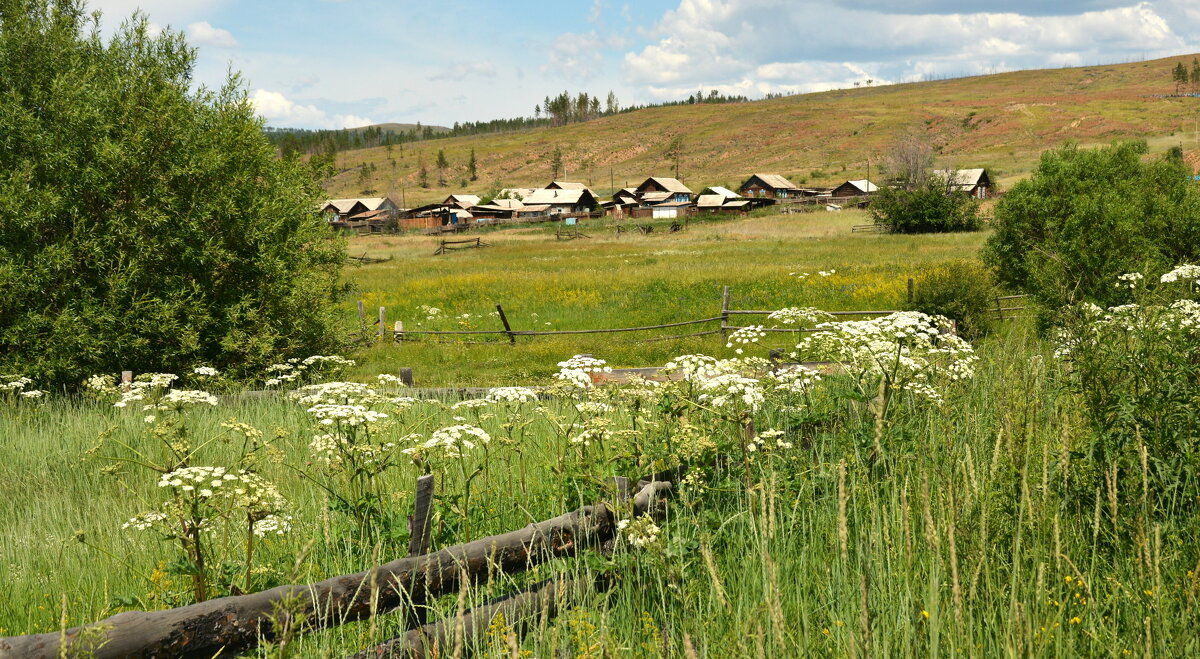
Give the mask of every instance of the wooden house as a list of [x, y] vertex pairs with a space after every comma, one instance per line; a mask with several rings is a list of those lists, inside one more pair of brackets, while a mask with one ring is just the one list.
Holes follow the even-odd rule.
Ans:
[[737, 189], [741, 195], [745, 197], [778, 199], [795, 198], [803, 196], [801, 189], [781, 175], [775, 174], [754, 174]]
[[934, 170], [933, 175], [946, 182], [949, 190], [962, 191], [977, 199], [984, 199], [993, 195], [993, 185], [985, 169], [980, 168], [972, 169], [946, 170]]
[[456, 206], [463, 209], [467, 209], [480, 203], [481, 199], [480, 196], [468, 194], [450, 194], [442, 203], [448, 206]]
[[346, 221], [353, 216], [368, 212], [379, 211], [385, 211], [392, 216], [396, 215], [399, 210], [396, 204], [388, 197], [332, 199], [321, 205], [321, 212], [327, 216], [331, 221]]
[[589, 189], [540, 189], [525, 197], [522, 201], [526, 206], [544, 205], [548, 207], [550, 214], [562, 215], [567, 214], [586, 213], [598, 206], [598, 201], [595, 196]]
[[848, 180], [833, 189], [830, 195], [832, 197], [851, 197], [868, 196], [878, 191], [878, 187], [870, 181], [865, 179], [859, 180]]
[[[652, 204], [657, 204], [671, 202], [690, 202], [693, 192], [685, 185], [675, 178], [661, 177], [649, 177], [633, 191], [643, 205]], [[652, 195], [653, 202], [648, 199], [648, 195]]]

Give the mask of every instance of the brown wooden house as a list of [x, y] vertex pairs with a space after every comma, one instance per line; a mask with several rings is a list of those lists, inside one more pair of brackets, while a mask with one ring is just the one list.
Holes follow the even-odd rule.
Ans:
[[782, 199], [803, 197], [801, 189], [781, 175], [775, 174], [754, 174], [738, 188], [738, 192], [745, 197]]

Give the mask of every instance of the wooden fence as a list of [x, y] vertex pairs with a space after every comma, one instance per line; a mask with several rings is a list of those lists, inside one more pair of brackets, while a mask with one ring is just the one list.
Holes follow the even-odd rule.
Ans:
[[439, 246], [433, 255], [441, 255], [451, 251], [465, 249], [488, 247], [492, 245], [483, 241], [477, 237], [472, 239], [458, 240], [447, 240], [443, 239], [439, 240]]
[[[997, 296], [995, 299], [996, 306], [990, 310], [996, 314], [998, 320], [1010, 320], [1022, 315], [1014, 313], [1027, 310], [1024, 301], [1029, 295], [1023, 294], [1019, 295]], [[1021, 306], [1005, 306], [1006, 304], [1010, 305], [1014, 304], [1018, 304]]]
[[406, 657], [461, 656], [473, 641], [483, 639], [498, 612], [515, 627], [538, 615], [554, 616], [559, 606], [597, 587], [595, 581], [568, 577], [566, 572], [509, 595], [434, 623], [425, 624], [426, 603], [434, 598], [497, 582], [496, 575], [519, 573], [555, 558], [575, 555], [588, 548], [611, 554], [616, 545], [620, 509], [631, 509], [633, 519], [644, 515], [663, 520], [666, 500], [687, 469], [683, 466], [633, 481], [622, 477], [608, 479], [605, 500], [517, 530], [430, 552], [434, 476], [420, 476], [416, 486], [408, 557], [307, 585], [286, 585], [255, 593], [223, 597], [163, 611], [126, 611], [88, 625], [48, 633], [0, 638], [0, 657], [51, 659], [67, 656], [87, 656], [97, 659], [129, 657], [201, 657], [232, 656], [270, 642], [396, 612], [405, 617], [405, 632], [354, 657]]
[[[391, 330], [387, 328], [386, 309], [380, 306], [378, 325], [379, 340], [401, 342], [427, 337], [438, 337], [455, 340], [469, 340], [473, 338], [504, 337], [511, 343], [515, 343], [518, 337], [560, 336], [644, 332], [683, 327], [709, 325], [709, 328], [694, 332], [653, 337], [642, 340], [649, 341], [672, 340], [713, 335], [727, 336], [731, 332], [744, 328], [731, 322], [732, 316], [769, 315], [773, 310], [732, 309], [730, 305], [731, 288], [727, 286], [723, 288], [720, 314], [709, 317], [650, 325], [615, 328], [552, 330], [527, 330], [513, 329], [501, 304], [496, 305], [497, 315], [504, 329], [437, 330], [405, 329], [403, 322], [397, 321]], [[895, 310], [866, 310], [862, 311], [841, 311], [825, 312], [836, 317], [847, 316], [879, 316], [891, 314]], [[359, 317], [363, 327], [363, 333], [367, 334], [365, 312], [360, 301]], [[791, 329], [767, 328], [766, 332], [795, 332]]]

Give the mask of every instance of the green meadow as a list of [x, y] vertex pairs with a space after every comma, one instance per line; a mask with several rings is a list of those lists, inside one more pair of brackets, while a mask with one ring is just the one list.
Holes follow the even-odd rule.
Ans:
[[[188, 463], [250, 470], [278, 486], [291, 531], [262, 538], [248, 566], [241, 537], [214, 519], [206, 551], [211, 593], [221, 595], [355, 572], [405, 554], [415, 478], [427, 469], [437, 480], [433, 549], [521, 527], [605, 498], [604, 479], [687, 465], [652, 539], [639, 548], [626, 535], [610, 555], [588, 549], [517, 575], [498, 575], [428, 604], [434, 620], [562, 572], [603, 584], [563, 604], [560, 615], [490, 621], [486, 634], [443, 649], [443, 656], [554, 657], [1038, 656], [1049, 657], [1195, 656], [1199, 559], [1190, 501], [1158, 501], [1153, 490], [1115, 478], [1081, 490], [1075, 479], [1099, 473], [1086, 454], [1095, 436], [1067, 383], [1072, 372], [1026, 319], [1007, 322], [977, 344], [973, 377], [938, 383], [942, 403], [900, 393], [884, 412], [849, 374], [829, 372], [813, 386], [784, 392], [762, 374], [763, 401], [752, 407], [714, 400], [699, 383], [679, 382], [652, 389], [566, 387], [554, 377], [559, 361], [588, 352], [616, 367], [659, 365], [683, 353], [734, 357], [718, 336], [649, 341], [687, 328], [625, 334], [475, 339], [478, 344], [420, 339], [366, 346], [351, 355], [359, 364], [337, 378], [366, 382], [411, 366], [419, 386], [555, 385], [551, 396], [525, 402], [464, 404], [453, 396], [412, 401], [386, 383], [371, 408], [388, 416], [354, 428], [321, 425], [306, 404], [284, 395], [225, 394], [217, 404], [156, 411], [112, 407], [113, 396], [10, 402], [0, 408], [0, 624], [0, 635], [51, 632], [128, 610], [155, 610], [191, 603], [194, 572], [176, 537], [121, 526], [171, 497], [154, 469], [185, 443]], [[479, 233], [491, 247], [434, 257], [435, 239], [409, 236], [352, 239], [348, 252], [392, 260], [345, 270], [355, 289], [344, 304], [349, 326], [357, 324], [356, 300], [363, 300], [370, 323], [381, 305], [408, 329], [499, 329], [494, 304], [501, 303], [515, 330], [626, 327], [717, 316], [726, 285], [736, 309], [814, 306], [828, 310], [896, 309], [905, 301], [907, 279], [942, 261], [974, 258], [987, 233], [908, 236], [853, 233], [865, 214], [841, 212], [696, 222], [682, 233], [620, 234], [604, 224], [580, 228], [592, 238], [556, 242], [553, 229], [533, 227]], [[379, 616], [249, 651], [248, 656], [347, 656], [403, 632], [402, 614]], [[372, 451], [358, 488], [378, 506], [362, 524], [338, 500], [352, 481], [312, 440], [333, 427]], [[484, 430], [491, 440], [459, 453], [407, 453], [443, 428], [464, 424]], [[775, 334], [748, 348], [748, 357], [796, 343], [794, 334]]]

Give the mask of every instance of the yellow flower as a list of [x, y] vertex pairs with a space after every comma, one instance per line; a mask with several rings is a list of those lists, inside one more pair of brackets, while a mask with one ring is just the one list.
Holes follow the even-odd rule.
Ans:
[[1154, 594], [1153, 590], [1151, 589], [1147, 589], [1143, 591], [1146, 596], [1153, 596]]
[[1082, 621], [1081, 617], [1075, 616], [1077, 617], [1072, 617], [1069, 621], [1070, 624], [1078, 624], [1082, 622]]
[[926, 610], [922, 610], [920, 614], [924, 617], [922, 618], [928, 619], [929, 617], [929, 612]]
[[831, 635], [831, 631], [827, 628], [823, 628], [822, 631], [823, 634], [828, 636]]

